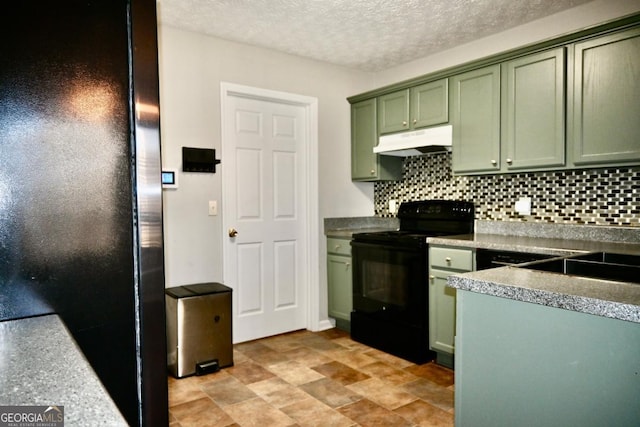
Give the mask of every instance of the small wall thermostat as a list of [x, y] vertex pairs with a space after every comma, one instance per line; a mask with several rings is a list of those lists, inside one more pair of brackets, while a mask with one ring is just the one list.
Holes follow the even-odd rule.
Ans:
[[175, 169], [163, 169], [161, 174], [161, 178], [162, 184], [163, 189], [167, 188], [170, 189], [174, 188], [178, 188], [178, 171]]

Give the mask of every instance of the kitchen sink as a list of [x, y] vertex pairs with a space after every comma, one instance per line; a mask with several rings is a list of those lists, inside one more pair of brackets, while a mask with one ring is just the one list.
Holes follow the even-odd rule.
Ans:
[[623, 254], [604, 252], [596, 252], [587, 254], [530, 263], [522, 266], [522, 268], [558, 273], [568, 275], [634, 283], [640, 284], [640, 255]]

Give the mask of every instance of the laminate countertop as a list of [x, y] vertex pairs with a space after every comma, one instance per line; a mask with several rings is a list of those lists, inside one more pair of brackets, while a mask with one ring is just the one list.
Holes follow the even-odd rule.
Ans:
[[44, 316], [0, 322], [0, 406], [64, 406], [64, 426], [124, 426], [128, 425], [60, 318], [56, 315]]
[[365, 232], [371, 232], [397, 230], [399, 226], [399, 221], [395, 218], [367, 217], [348, 217], [344, 218], [324, 218], [324, 232], [327, 237], [350, 239], [354, 233]]
[[[594, 279], [509, 266], [449, 276], [447, 285], [458, 289], [521, 301], [633, 322], [640, 323], [640, 284]], [[428, 238], [429, 245], [442, 245], [476, 249], [492, 249], [510, 251], [540, 253], [562, 257], [580, 253], [601, 252], [640, 254], [640, 244], [631, 239], [624, 242], [582, 240], [580, 239], [480, 234]]]

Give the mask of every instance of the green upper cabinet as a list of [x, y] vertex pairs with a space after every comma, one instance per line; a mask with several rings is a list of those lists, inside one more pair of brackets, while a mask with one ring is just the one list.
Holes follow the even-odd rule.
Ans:
[[450, 99], [451, 105], [451, 123], [453, 127], [453, 152], [452, 156], [453, 171], [457, 173], [468, 173], [491, 172], [500, 171], [500, 65], [493, 65], [451, 77]]
[[640, 29], [637, 28], [576, 43], [574, 54], [575, 59], [572, 122], [573, 162], [576, 166], [600, 166], [636, 164], [640, 161]]
[[502, 134], [502, 154], [501, 163], [503, 172], [563, 167], [565, 162], [565, 47], [530, 55], [502, 63], [502, 120], [501, 124]]
[[378, 101], [378, 124], [380, 134], [385, 134], [417, 129], [442, 124], [448, 122], [448, 79], [445, 78], [406, 89], [379, 96]]
[[377, 97], [378, 117], [379, 134], [385, 134], [409, 130], [409, 89], [402, 90]]
[[372, 98], [351, 105], [351, 165], [352, 181], [359, 181], [397, 180], [401, 178], [402, 170], [402, 158], [389, 156], [381, 156], [374, 153], [373, 149], [378, 143], [376, 99]]
[[377, 143], [377, 136], [449, 123], [453, 129], [452, 170], [457, 175], [515, 173], [600, 167], [626, 167], [640, 165], [640, 13], [620, 20], [465, 64], [349, 98], [352, 104], [367, 102], [367, 116], [367, 128], [352, 131], [370, 144], [362, 155], [354, 155], [354, 180], [369, 180], [399, 179], [401, 172], [396, 164], [389, 167], [396, 175], [387, 178], [382, 164], [373, 166], [372, 161], [381, 162], [371, 151]]
[[410, 93], [411, 108], [410, 109], [410, 116], [412, 128], [415, 129], [448, 123], [449, 119], [448, 96], [448, 79], [443, 79], [427, 83], [411, 88]]

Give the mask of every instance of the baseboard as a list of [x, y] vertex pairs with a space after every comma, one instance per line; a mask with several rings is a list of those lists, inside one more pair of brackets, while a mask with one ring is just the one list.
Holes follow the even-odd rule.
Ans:
[[317, 332], [334, 328], [335, 326], [335, 320], [333, 319], [327, 319], [319, 322], [317, 326], [318, 326], [317, 330], [313, 330], [313, 332]]

